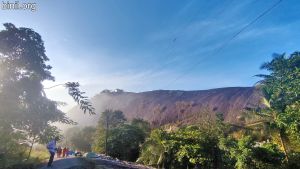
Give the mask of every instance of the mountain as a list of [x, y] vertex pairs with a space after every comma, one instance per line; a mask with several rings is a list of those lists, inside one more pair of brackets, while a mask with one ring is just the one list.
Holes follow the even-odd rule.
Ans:
[[126, 92], [119, 89], [111, 91], [112, 90], [105, 90], [94, 96], [91, 100], [96, 110], [97, 115], [93, 115], [83, 114], [83, 112], [79, 110], [78, 106], [72, 108], [68, 114], [72, 119], [76, 121], [81, 125], [85, 126], [90, 125], [96, 125], [100, 115], [100, 113], [106, 109], [111, 109], [123, 111], [127, 119], [138, 118], [144, 119], [155, 125], [160, 125], [190, 119], [192, 124], [194, 119], [203, 113], [206, 112], [212, 113], [219, 112], [223, 113], [225, 121], [232, 123], [239, 123], [239, 118], [245, 107], [260, 105], [258, 104], [262, 96], [260, 92], [255, 87], [230, 87], [228, 88], [222, 88], [206, 90], [191, 91], [169, 90], [159, 90], [136, 93], [132, 92]]

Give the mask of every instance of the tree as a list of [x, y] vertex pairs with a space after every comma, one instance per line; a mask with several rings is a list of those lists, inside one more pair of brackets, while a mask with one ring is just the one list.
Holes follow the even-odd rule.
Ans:
[[[53, 101], [47, 98], [45, 94], [42, 82], [46, 80], [54, 81], [54, 77], [52, 76], [50, 71], [52, 67], [47, 64], [48, 58], [45, 53], [44, 43], [40, 35], [31, 29], [27, 28], [18, 28], [10, 23], [4, 24], [5, 29], [0, 32], [0, 110], [1, 126], [0, 130], [4, 128], [9, 128], [14, 132], [18, 132], [26, 136], [26, 141], [30, 143], [29, 158], [33, 143], [38, 142], [42, 143], [48, 141], [49, 137], [52, 137], [58, 133], [58, 129], [50, 124], [57, 122], [69, 124], [74, 124], [74, 122], [65, 116], [65, 114], [57, 108], [60, 104], [59, 102]], [[93, 111], [93, 107], [84, 96], [81, 95], [85, 93], [78, 91], [79, 83], [66, 83], [66, 87], [69, 89], [69, 93], [78, 103], [84, 111]]]
[[264, 123], [268, 123], [271, 127], [278, 131], [281, 143], [281, 146], [286, 156], [287, 162], [289, 158], [287, 147], [288, 138], [288, 134], [296, 135], [300, 136], [300, 118], [299, 114], [300, 87], [300, 52], [295, 52], [287, 57], [283, 54], [275, 54], [273, 60], [262, 65], [260, 69], [266, 69], [271, 73], [267, 75], [263, 74], [256, 76], [264, 78], [258, 83], [258, 87], [262, 90], [265, 97], [263, 100], [265, 107], [264, 109], [258, 109], [257, 112], [265, 119]]
[[125, 123], [126, 119], [121, 111], [116, 111], [108, 110], [103, 112], [100, 118], [99, 123], [97, 127], [97, 133], [94, 139], [95, 139], [94, 143], [93, 148], [96, 152], [105, 152], [107, 155], [124, 160], [134, 161], [138, 158], [139, 154], [140, 146], [144, 141], [150, 130], [150, 124], [142, 119], [134, 119], [129, 123]]
[[[220, 168], [223, 164], [221, 163], [222, 159], [222, 153], [218, 147], [219, 139], [225, 135], [226, 130], [226, 126], [221, 123], [223, 123], [223, 119], [221, 115], [219, 115], [215, 118], [208, 118], [211, 120], [209, 122], [203, 125], [202, 124], [191, 126], [184, 126], [174, 131], [167, 132], [161, 129], [156, 129], [151, 132], [150, 137], [146, 139], [145, 143], [142, 146], [140, 159], [139, 157], [138, 162], [149, 165], [156, 166], [159, 168], [191, 168], [195, 167], [212, 168]], [[203, 119], [204, 121], [208, 121], [208, 119]]]
[[151, 131], [150, 135], [142, 145], [141, 149], [141, 153], [138, 159], [137, 160], [138, 163], [146, 164], [147, 165], [160, 167], [164, 161], [163, 159], [162, 159], [164, 155], [165, 149], [162, 143], [167, 135], [167, 134], [168, 133], [161, 129], [155, 129]]
[[233, 137], [222, 138], [220, 141], [220, 147], [224, 153], [226, 157], [227, 155], [228, 162], [234, 164], [234, 168], [241, 169], [250, 169], [255, 168], [255, 166], [253, 160], [253, 150], [254, 144], [253, 139], [249, 136], [245, 136], [238, 140], [238, 141], [232, 138]]
[[108, 151], [108, 155], [123, 160], [134, 161], [138, 158], [139, 154], [139, 145], [144, 142], [145, 138], [145, 134], [142, 129], [141, 129], [137, 126], [130, 124], [124, 124], [112, 129], [109, 134], [108, 141], [108, 148], [107, 146]]
[[51, 131], [54, 127], [50, 126], [49, 122], [53, 122], [72, 123], [72, 121], [66, 117], [64, 113], [57, 109], [57, 102], [50, 100], [44, 96], [42, 81], [47, 80], [54, 80], [54, 78], [50, 72], [51, 66], [45, 64], [49, 60], [45, 53], [43, 42], [39, 34], [28, 28], [17, 28], [12, 24], [4, 24], [6, 29], [0, 32], [0, 59], [1, 75], [0, 79], [1, 95], [1, 103], [4, 104], [8, 103], [10, 104], [0, 107], [7, 107], [1, 111], [3, 119], [10, 121], [5, 124], [14, 129], [21, 130], [27, 135], [27, 139], [31, 144], [29, 154], [30, 156], [31, 149], [34, 142], [42, 141], [45, 132]]
[[13, 132], [2, 128], [1, 130], [0, 128], [0, 136], [1, 134], [0, 141], [0, 168], [5, 168], [8, 166], [10, 166], [18, 163], [22, 161], [24, 156], [25, 156], [25, 151], [27, 147], [26, 147], [22, 144], [20, 144], [19, 140], [23, 140], [25, 136], [18, 132]]
[[148, 122], [142, 119], [138, 119], [134, 118], [131, 122], [131, 125], [135, 126], [142, 130], [144, 134], [148, 136], [151, 130], [150, 125]]
[[104, 150], [105, 154], [108, 154], [108, 145], [107, 145], [109, 133], [111, 128], [114, 128], [122, 124], [126, 121], [125, 117], [122, 111], [116, 110], [117, 111], [109, 110], [105, 110], [101, 115], [99, 121], [96, 134], [95, 141], [95, 145], [93, 149], [99, 152], [103, 152], [103, 148], [104, 146], [106, 148]]
[[92, 150], [93, 138], [95, 134], [96, 130], [96, 128], [94, 127], [88, 126], [90, 127], [85, 127], [81, 129], [77, 129], [77, 130], [70, 133], [69, 140], [71, 144], [75, 149], [86, 152], [91, 152]]
[[284, 157], [284, 154], [279, 150], [277, 145], [272, 143], [267, 142], [261, 143], [255, 142], [251, 136], [244, 136], [237, 140], [229, 136], [221, 139], [219, 145], [220, 149], [224, 152], [223, 161], [227, 163], [226, 168], [249, 169], [257, 168], [258, 169], [281, 168]]

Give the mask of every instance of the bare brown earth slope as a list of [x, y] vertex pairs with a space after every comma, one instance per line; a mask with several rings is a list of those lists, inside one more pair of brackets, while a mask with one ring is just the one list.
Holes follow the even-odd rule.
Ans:
[[186, 119], [192, 119], [202, 113], [207, 112], [213, 113], [216, 112], [222, 112], [226, 121], [232, 123], [239, 123], [238, 119], [245, 107], [259, 105], [259, 101], [261, 97], [261, 93], [253, 87], [230, 87], [228, 88], [222, 88], [206, 90], [192, 91], [168, 90], [160, 90], [137, 93], [129, 92], [125, 92], [121, 90], [115, 90], [113, 91], [105, 90], [93, 97], [92, 102], [96, 109], [97, 115], [84, 115], [83, 112], [78, 109], [78, 107], [74, 107], [68, 114], [72, 119], [76, 121], [81, 125], [85, 126], [92, 125], [96, 125], [100, 115], [100, 113], [106, 109], [111, 109], [123, 111], [127, 119], [138, 118], [144, 119], [155, 125], [160, 125], [174, 122]]

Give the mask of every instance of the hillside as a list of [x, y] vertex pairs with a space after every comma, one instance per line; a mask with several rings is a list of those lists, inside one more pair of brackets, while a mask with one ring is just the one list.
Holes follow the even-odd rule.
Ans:
[[85, 115], [75, 106], [68, 114], [72, 119], [76, 121], [81, 125], [85, 126], [90, 125], [96, 125], [101, 112], [106, 109], [117, 109], [122, 110], [128, 119], [137, 118], [142, 118], [153, 124], [158, 125], [174, 122], [178, 120], [192, 119], [200, 114], [204, 112], [222, 112], [226, 121], [233, 123], [239, 123], [238, 118], [241, 113], [246, 106], [258, 105], [261, 95], [258, 90], [253, 87], [232, 87], [228, 88], [222, 88], [206, 90], [192, 91], [168, 90], [160, 90], [137, 93], [127, 92], [120, 90], [108, 91], [110, 90], [105, 90], [93, 97], [92, 102], [96, 109], [97, 115]]

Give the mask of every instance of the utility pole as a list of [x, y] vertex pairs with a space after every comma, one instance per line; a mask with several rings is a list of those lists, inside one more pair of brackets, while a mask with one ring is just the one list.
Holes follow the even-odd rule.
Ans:
[[108, 128], [109, 124], [108, 126], [108, 118], [109, 120], [108, 115], [107, 113], [106, 118], [106, 127], [105, 140], [105, 155], [108, 155], [108, 149], [107, 145], [108, 135]]

